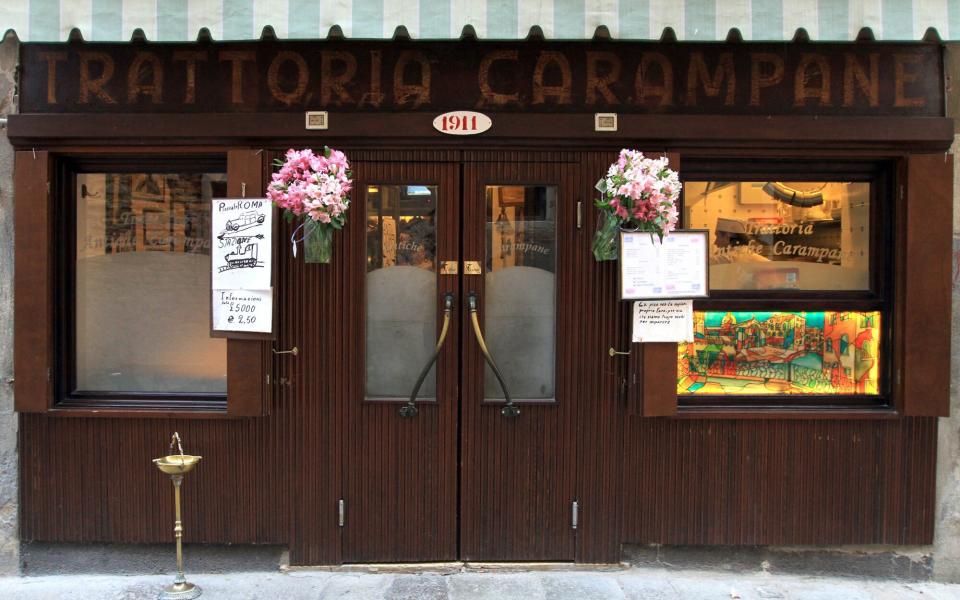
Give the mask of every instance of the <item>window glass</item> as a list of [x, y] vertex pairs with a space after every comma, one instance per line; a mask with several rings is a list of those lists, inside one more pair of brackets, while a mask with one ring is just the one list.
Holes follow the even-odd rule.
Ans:
[[710, 287], [714, 290], [758, 290], [781, 289], [812, 290], [866, 290], [870, 288], [870, 184], [866, 182], [759, 182], [687, 181], [684, 193], [685, 225], [690, 228], [709, 229], [712, 242], [710, 261]]
[[712, 395], [817, 394], [848, 395], [856, 394], [877, 395], [879, 376], [880, 312], [749, 312], [695, 311], [694, 316], [694, 342], [678, 345], [678, 394]]
[[[422, 369], [433, 355], [437, 334], [436, 228], [437, 186], [411, 185], [379, 185], [367, 187], [366, 204], [367, 273], [366, 278], [366, 398], [408, 398]], [[436, 397], [435, 365], [428, 374], [418, 394], [421, 399]]]
[[[550, 186], [486, 186], [486, 231], [484, 333], [490, 351], [501, 371], [512, 397], [516, 399], [550, 399], [554, 398], [556, 283], [556, 229], [557, 189]], [[485, 365], [484, 398], [489, 399], [503, 399], [504, 395], [491, 369]]]
[[172, 393], [226, 393], [226, 340], [210, 338], [210, 199], [226, 195], [226, 176], [221, 173], [194, 174], [160, 173], [88, 173], [76, 175], [76, 209], [75, 382], [77, 391]]

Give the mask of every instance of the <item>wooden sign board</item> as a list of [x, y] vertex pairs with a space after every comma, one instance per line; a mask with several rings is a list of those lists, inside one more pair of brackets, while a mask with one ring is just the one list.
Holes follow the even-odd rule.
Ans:
[[643, 300], [705, 298], [709, 296], [709, 271], [708, 267], [709, 235], [708, 230], [684, 230], [671, 232], [661, 241], [656, 234], [645, 232], [620, 232], [620, 271], [619, 284], [621, 300]]
[[211, 335], [215, 337], [246, 338], [273, 338], [274, 309], [272, 283], [273, 207], [266, 198], [213, 199], [211, 214]]

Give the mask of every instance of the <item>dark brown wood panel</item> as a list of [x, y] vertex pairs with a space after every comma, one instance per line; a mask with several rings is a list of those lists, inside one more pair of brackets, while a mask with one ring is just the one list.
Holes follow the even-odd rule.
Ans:
[[948, 416], [950, 402], [950, 328], [952, 276], [953, 263], [946, 258], [952, 255], [953, 156], [945, 154], [909, 155], [907, 163], [907, 183], [904, 266], [905, 270], [903, 317], [903, 409], [905, 414], [916, 416]]
[[14, 324], [14, 392], [15, 410], [21, 412], [41, 412], [47, 410], [53, 403], [52, 364], [53, 357], [52, 270], [51, 234], [52, 230], [50, 187], [52, 183], [51, 161], [48, 152], [19, 151], [15, 155], [14, 187], [16, 196], [14, 209], [17, 228], [14, 242], [16, 318]]
[[[269, 396], [271, 389], [268, 379], [271, 363], [270, 342], [242, 339], [228, 339], [227, 344], [228, 359], [227, 364], [227, 413], [233, 416], [261, 416], [269, 410]], [[252, 196], [260, 196], [264, 190], [265, 158], [263, 150], [247, 149], [238, 149], [227, 152], [228, 194], [232, 197], [240, 197], [245, 194]]]
[[[785, 148], [795, 153], [800, 147], [820, 151], [830, 148], [858, 149], [883, 147], [899, 151], [923, 149], [929, 152], [946, 151], [953, 142], [954, 120], [940, 117], [725, 116], [689, 115], [619, 115], [617, 133], [595, 132], [593, 111], [577, 114], [498, 113], [494, 118], [494, 127], [474, 142], [474, 148], [479, 144], [547, 147], [568, 146], [574, 141], [596, 147], [635, 147], [638, 139], [650, 144], [674, 143], [686, 147], [746, 147]], [[146, 120], [143, 115], [51, 114], [18, 114], [9, 116], [8, 136], [17, 148], [95, 145], [159, 143], [166, 144], [243, 144], [252, 139], [273, 140], [278, 147], [308, 145], [316, 141], [316, 131], [304, 129], [303, 113], [270, 112], [239, 116], [225, 113], [152, 115]], [[438, 133], [432, 126], [433, 115], [402, 112], [332, 118], [322, 143], [379, 149], [388, 146], [406, 152], [427, 140], [431, 148], [460, 147], [463, 141]]]
[[286, 438], [278, 433], [286, 427], [287, 417], [281, 412], [267, 420], [233, 420], [105, 419], [60, 418], [41, 415], [22, 415], [20, 428], [22, 517], [20, 534], [23, 541], [116, 542], [152, 543], [172, 541], [173, 495], [169, 478], [160, 474], [150, 460], [166, 453], [171, 433], [178, 430], [184, 441], [186, 451], [204, 456], [198, 468], [184, 481], [184, 539], [189, 542], [282, 544], [287, 541], [290, 492], [286, 459]]
[[[464, 468], [475, 469], [483, 476], [462, 486], [464, 531], [483, 532], [498, 515], [529, 501], [517, 518], [531, 521], [556, 510], [568, 528], [571, 497], [581, 502], [580, 523], [575, 536], [577, 561], [590, 562], [617, 560], [621, 543], [718, 544], [924, 544], [932, 540], [935, 490], [936, 418], [856, 419], [856, 413], [831, 413], [838, 420], [774, 419], [627, 419], [619, 391], [627, 367], [605, 355], [609, 345], [625, 342], [624, 316], [615, 298], [616, 265], [596, 265], [588, 252], [593, 229], [592, 183], [615, 153], [611, 150], [586, 154], [585, 167], [538, 163], [537, 155], [511, 151], [515, 165], [497, 164], [498, 154], [475, 155], [475, 170], [534, 181], [557, 167], [584, 203], [585, 227], [571, 236], [569, 280], [579, 312], [558, 305], [558, 315], [574, 323], [575, 360], [563, 359], [557, 374], [578, 393], [574, 426], [548, 425], [548, 414], [567, 405], [525, 407], [519, 422], [501, 430], [498, 411], [477, 406], [478, 387], [466, 391], [464, 421], [493, 432], [465, 439]], [[300, 348], [300, 356], [271, 356], [274, 390], [268, 417], [220, 419], [75, 418], [30, 414], [20, 415], [21, 538], [26, 541], [103, 542], [169, 542], [172, 536], [171, 484], [148, 461], [165, 452], [171, 431], [180, 431], [188, 450], [206, 457], [184, 487], [186, 540], [195, 542], [289, 544], [292, 564], [331, 564], [344, 560], [335, 502], [346, 494], [343, 473], [348, 437], [345, 403], [360, 393], [361, 380], [342, 377], [348, 358], [362, 351], [354, 323], [364, 310], [350, 291], [363, 250], [352, 230], [335, 236], [333, 264], [320, 266], [293, 259], [287, 243], [278, 241], [277, 300], [282, 315], [274, 348]], [[477, 543], [486, 556], [550, 556], [542, 540], [565, 532], [534, 530], [527, 522], [508, 524], [521, 541], [509, 541], [503, 531]], [[456, 152], [410, 148], [401, 153], [374, 148], [350, 153], [358, 163], [399, 157], [441, 162], [457, 160]], [[576, 448], [576, 466], [548, 480], [534, 478], [552, 471], [569, 448]], [[461, 337], [467, 350], [466, 376], [482, 383], [480, 355]], [[502, 451], [523, 440], [524, 447], [550, 449], [511, 456]], [[482, 220], [483, 208], [474, 197], [466, 209]], [[415, 479], [405, 462], [394, 481]], [[282, 223], [280, 240], [288, 239], [294, 226]], [[447, 455], [449, 449], [423, 446], [421, 451]], [[482, 237], [474, 231], [471, 249], [482, 248]], [[567, 557], [568, 545], [558, 545], [553, 556]], [[464, 319], [457, 334], [472, 336]], [[561, 227], [575, 228], [571, 211]], [[355, 504], [349, 501], [346, 518], [350, 525]]]
[[573, 305], [577, 306], [577, 357], [574, 369], [577, 393], [582, 400], [578, 403], [577, 464], [578, 477], [576, 493], [580, 506], [580, 521], [577, 532], [577, 562], [612, 563], [620, 560], [620, 542], [622, 443], [622, 421], [625, 416], [624, 384], [627, 371], [627, 360], [621, 356], [609, 357], [608, 348], [624, 349], [630, 342], [628, 303], [621, 302], [616, 295], [619, 263], [615, 261], [595, 262], [590, 246], [597, 226], [598, 211], [593, 206], [596, 179], [617, 159], [616, 151], [583, 153], [578, 199], [583, 202], [583, 225], [576, 235], [576, 255], [572, 257], [575, 273]]
[[934, 500], [937, 423], [932, 417], [881, 421], [725, 421], [631, 419], [625, 422], [623, 542], [687, 545], [880, 544], [928, 544], [932, 542], [935, 508]]
[[[555, 403], [522, 404], [520, 417], [503, 418], [499, 403], [483, 404], [485, 366], [466, 311], [462, 309], [463, 323], [461, 450], [461, 558], [465, 560], [573, 560], [575, 556], [575, 536], [570, 521], [576, 486], [576, 420], [578, 401], [575, 379], [578, 351], [576, 332], [581, 322], [576, 313], [578, 307], [566, 297], [574, 292], [575, 215], [578, 196], [579, 163], [549, 163], [530, 153], [525, 161], [496, 162], [497, 155], [486, 156], [488, 162], [467, 162], [464, 166], [464, 260], [476, 260], [485, 265], [486, 184], [544, 184], [558, 187], [556, 282], [556, 325], [557, 329]], [[479, 317], [482, 325], [485, 305], [484, 277], [464, 275], [464, 294], [475, 291], [479, 298]]]
[[[401, 562], [454, 560], [457, 556], [457, 439], [459, 406], [458, 335], [459, 320], [455, 314], [436, 368], [436, 402], [418, 402], [419, 414], [406, 419], [398, 414], [401, 403], [365, 400], [365, 349], [367, 229], [365, 202], [368, 186], [391, 184], [437, 186], [436, 241], [437, 261], [459, 261], [460, 199], [459, 164], [441, 162], [379, 162], [355, 159], [352, 164], [355, 177], [352, 217], [346, 235], [350, 251], [343, 303], [351, 306], [346, 323], [352, 332], [345, 368], [349, 384], [343, 399], [347, 450], [343, 458], [345, 488], [346, 518], [343, 530], [343, 561], [348, 562]], [[459, 295], [459, 277], [438, 274], [436, 292], [425, 289], [437, 306], [437, 333], [442, 325], [444, 293]], [[457, 310], [463, 300], [455, 296]]]

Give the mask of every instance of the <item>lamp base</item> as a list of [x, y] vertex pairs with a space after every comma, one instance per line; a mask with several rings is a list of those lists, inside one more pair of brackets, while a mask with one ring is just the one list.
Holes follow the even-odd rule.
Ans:
[[191, 583], [185, 582], [183, 583], [176, 583], [164, 588], [158, 596], [159, 600], [188, 600], [198, 598], [202, 593], [202, 589], [198, 586]]

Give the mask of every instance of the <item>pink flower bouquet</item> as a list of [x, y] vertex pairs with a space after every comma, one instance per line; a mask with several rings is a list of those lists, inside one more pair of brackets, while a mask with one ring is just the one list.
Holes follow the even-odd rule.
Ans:
[[275, 166], [279, 167], [267, 188], [267, 198], [284, 211], [284, 215], [288, 222], [300, 217], [303, 221], [291, 237], [294, 257], [296, 253], [297, 235], [302, 231], [299, 239], [305, 242], [307, 262], [329, 263], [332, 255], [332, 232], [343, 228], [346, 223], [346, 212], [350, 205], [349, 193], [352, 183], [352, 175], [348, 161], [343, 152], [326, 147], [319, 156], [309, 149], [299, 151], [291, 149], [286, 152], [285, 159], [275, 161]]
[[645, 231], [656, 235], [661, 239], [675, 229], [678, 221], [677, 202], [681, 188], [677, 172], [668, 168], [668, 159], [664, 157], [652, 159], [635, 150], [623, 149], [620, 153], [617, 161], [611, 165], [606, 175], [598, 181], [595, 187], [603, 195], [595, 202], [601, 217], [592, 247], [596, 261], [613, 260], [618, 259], [618, 243], [620, 230]]

